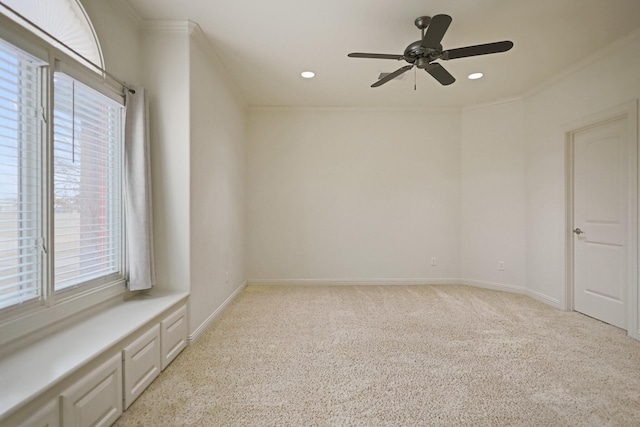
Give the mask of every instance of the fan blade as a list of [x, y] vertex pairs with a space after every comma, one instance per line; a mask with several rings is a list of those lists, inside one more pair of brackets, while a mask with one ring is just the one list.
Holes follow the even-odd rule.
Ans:
[[439, 48], [442, 39], [453, 19], [447, 15], [441, 14], [433, 17], [428, 25], [426, 33], [422, 39], [421, 46], [425, 48]]
[[359, 58], [382, 59], [391, 59], [400, 60], [405, 59], [403, 55], [384, 54], [362, 53], [351, 53], [347, 56], [353, 58]]
[[511, 49], [514, 44], [510, 41], [503, 41], [499, 42], [478, 45], [470, 46], [448, 50], [443, 52], [441, 59], [446, 60], [489, 54], [505, 52]]
[[376, 87], [380, 86], [389, 81], [406, 72], [413, 68], [413, 65], [407, 65], [389, 74], [371, 85], [371, 87]]
[[433, 63], [428, 65], [425, 69], [426, 73], [427, 72], [443, 85], [449, 85], [455, 82], [455, 78], [443, 67], [438, 63]]

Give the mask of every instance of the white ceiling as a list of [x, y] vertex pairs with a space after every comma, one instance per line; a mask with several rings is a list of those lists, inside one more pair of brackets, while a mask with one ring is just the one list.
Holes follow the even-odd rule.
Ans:
[[[517, 96], [549, 79], [612, 42], [640, 28], [640, 0], [330, 0], [126, 0], [143, 19], [187, 19], [199, 24], [243, 94], [250, 106], [346, 106], [369, 107], [427, 107], [432, 108], [469, 106]], [[420, 32], [414, 25], [415, 18], [422, 15], [432, 16], [440, 13], [449, 14], [453, 21], [442, 42], [444, 49], [511, 39], [516, 44], [510, 52], [441, 62], [457, 80], [453, 85], [444, 87], [423, 71], [417, 69], [417, 90], [414, 92], [414, 72], [410, 71], [402, 81], [392, 81], [378, 88], [369, 88], [382, 72], [391, 72], [407, 63], [397, 61], [347, 58], [349, 52], [401, 54], [410, 43], [420, 39]], [[484, 72], [485, 78], [475, 81], [468, 80], [466, 75], [476, 71]], [[300, 77], [300, 71], [313, 70], [317, 77], [308, 81]]]

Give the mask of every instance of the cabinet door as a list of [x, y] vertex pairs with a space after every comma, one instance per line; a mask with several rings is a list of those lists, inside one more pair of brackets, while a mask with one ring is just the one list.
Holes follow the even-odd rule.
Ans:
[[160, 328], [157, 324], [150, 329], [123, 350], [124, 386], [124, 405], [125, 411], [135, 400], [151, 383], [159, 374], [161, 369]]
[[186, 315], [186, 306], [183, 305], [171, 314], [161, 321], [161, 333], [162, 355], [162, 369], [163, 371], [186, 346], [186, 336], [187, 332]]
[[61, 396], [63, 418], [63, 426], [68, 427], [86, 427], [91, 426], [95, 427], [110, 426], [122, 415], [122, 366], [121, 353], [117, 353], [104, 364], [88, 373], [79, 381], [64, 392]]
[[25, 420], [25, 421], [18, 424], [21, 427], [60, 427], [59, 418], [59, 408], [57, 398], [43, 407]]

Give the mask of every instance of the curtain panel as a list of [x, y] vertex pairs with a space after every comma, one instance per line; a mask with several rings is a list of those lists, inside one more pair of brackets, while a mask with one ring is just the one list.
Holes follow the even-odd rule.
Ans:
[[146, 88], [134, 87], [135, 93], [126, 90], [125, 153], [125, 207], [128, 278], [128, 286], [130, 290], [143, 290], [152, 288], [155, 284], [152, 208], [150, 150], [148, 108], [148, 96]]

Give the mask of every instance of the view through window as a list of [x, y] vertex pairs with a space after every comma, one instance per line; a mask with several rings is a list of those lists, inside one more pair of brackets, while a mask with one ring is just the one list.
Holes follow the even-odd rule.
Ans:
[[80, 284], [86, 281], [119, 273], [120, 267], [120, 241], [121, 187], [120, 178], [122, 117], [121, 106], [82, 84], [61, 73], [54, 73], [54, 195], [55, 263], [55, 291]]

